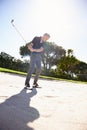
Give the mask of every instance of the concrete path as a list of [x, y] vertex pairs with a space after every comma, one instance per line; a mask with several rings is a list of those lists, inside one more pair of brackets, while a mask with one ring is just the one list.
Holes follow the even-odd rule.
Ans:
[[[74, 83], [63, 81], [40, 80], [39, 79], [39, 83], [42, 88], [37, 89], [33, 89], [33, 91], [29, 90], [27, 91], [23, 89], [24, 85], [25, 77], [10, 74], [0, 73], [0, 130], [87, 130], [87, 84]], [[31, 81], [31, 85], [33, 81], [33, 79], [32, 78]]]

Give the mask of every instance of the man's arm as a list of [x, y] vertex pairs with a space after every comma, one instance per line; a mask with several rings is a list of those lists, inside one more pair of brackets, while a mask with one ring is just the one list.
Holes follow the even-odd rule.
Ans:
[[31, 52], [33, 48], [32, 46], [34, 45], [31, 43], [27, 45], [28, 48]]
[[33, 52], [41, 52], [45, 49], [42, 47], [39, 49], [33, 49]]
[[38, 49], [33, 49], [32, 45], [33, 47], [33, 43], [32, 43], [28, 45], [28, 49], [32, 52], [41, 52], [45, 49], [42, 47]]

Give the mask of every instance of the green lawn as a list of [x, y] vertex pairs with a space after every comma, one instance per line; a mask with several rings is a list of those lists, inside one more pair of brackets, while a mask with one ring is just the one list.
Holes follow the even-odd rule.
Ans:
[[[4, 72], [9, 73], [17, 74], [26, 76], [27, 73], [18, 71], [13, 70], [9, 69], [3, 68], [0, 67], [0, 72]], [[40, 78], [49, 79], [53, 80], [57, 79], [57, 78], [45, 76], [41, 76], [40, 74]], [[34, 76], [34, 75], [33, 74], [33, 76]], [[58, 79], [59, 79], [59, 78], [58, 77]]]
[[0, 67], [0, 72], [4, 72], [11, 73], [15, 74], [26, 75], [26, 73], [22, 72], [9, 69], [3, 68]]
[[[3, 68], [0, 67], [0, 72], [10, 73], [14, 74], [23, 75], [21, 76], [26, 76], [27, 73], [13, 70], [9, 69]], [[66, 81], [73, 82], [82, 83], [86, 83], [87, 85], [87, 82], [77, 81], [64, 79], [57, 78], [45, 76], [40, 75], [40, 78], [52, 80], [57, 80]], [[33, 74], [33, 76], [34, 76], [34, 75]]]

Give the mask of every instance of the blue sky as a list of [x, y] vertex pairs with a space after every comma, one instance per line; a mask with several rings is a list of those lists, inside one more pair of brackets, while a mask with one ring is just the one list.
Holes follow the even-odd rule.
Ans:
[[70, 48], [74, 50], [74, 55], [79, 59], [82, 61], [87, 62], [87, 0], [0, 0], [0, 52], [3, 51], [17, 58], [20, 58], [19, 51], [19, 47], [23, 45], [25, 45], [25, 43], [21, 38], [14, 28], [13, 28], [11, 24], [11, 20], [14, 19], [14, 23], [15, 25], [19, 30], [22, 34], [26, 41], [27, 42], [31, 41], [32, 40], [34, 36], [40, 36], [44, 34], [45, 32], [49, 33], [52, 37], [48, 41], [54, 42], [58, 45], [64, 47], [62, 48], [68, 49]]

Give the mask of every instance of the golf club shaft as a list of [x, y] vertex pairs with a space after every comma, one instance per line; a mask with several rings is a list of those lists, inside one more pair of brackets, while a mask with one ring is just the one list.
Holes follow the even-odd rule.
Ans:
[[26, 41], [23, 36], [14, 24], [14, 22], [13, 24], [14, 20], [11, 20], [11, 23], [13, 27], [14, 27], [17, 32], [21, 37], [26, 44]]

